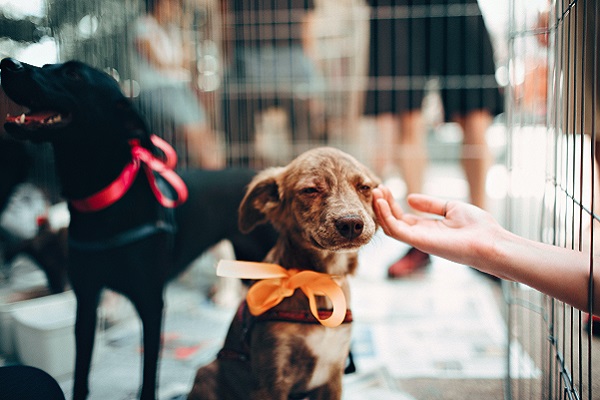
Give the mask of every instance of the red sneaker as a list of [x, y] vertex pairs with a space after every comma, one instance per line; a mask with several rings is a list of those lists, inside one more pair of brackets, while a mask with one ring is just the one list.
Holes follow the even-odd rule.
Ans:
[[[592, 328], [592, 332], [593, 336], [598, 337], [600, 337], [600, 317], [595, 315], [594, 315], [591, 322]], [[590, 318], [589, 313], [586, 318], [585, 324], [585, 328], [586, 332], [590, 333]]]
[[429, 254], [423, 252], [413, 247], [399, 260], [393, 264], [388, 269], [388, 277], [393, 279], [400, 278], [407, 276], [419, 269], [426, 267], [431, 262]]

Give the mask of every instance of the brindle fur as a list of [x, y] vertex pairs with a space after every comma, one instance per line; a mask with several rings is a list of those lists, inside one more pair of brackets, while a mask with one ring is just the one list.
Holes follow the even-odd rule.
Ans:
[[[335, 275], [349, 303], [351, 297], [347, 277], [356, 270], [358, 249], [370, 241], [377, 228], [372, 206], [372, 190], [379, 182], [370, 170], [342, 151], [331, 148], [319, 148], [304, 153], [285, 167], [273, 168], [263, 171], [252, 181], [240, 206], [240, 229], [246, 233], [261, 223], [271, 222], [281, 234], [277, 242], [264, 261], [278, 264], [287, 269], [307, 269]], [[317, 324], [267, 321], [255, 323], [249, 334], [249, 362], [233, 359], [219, 359], [198, 370], [193, 388], [187, 399], [196, 400], [251, 399], [258, 400], [277, 399], [282, 400], [304, 394], [311, 399], [341, 399], [342, 377], [350, 345], [351, 323], [330, 328]], [[297, 291], [274, 308], [282, 310], [308, 310], [308, 300], [301, 291]], [[238, 348], [244, 337], [242, 321], [234, 318], [225, 341], [225, 348]], [[330, 302], [324, 297], [318, 297], [318, 307], [331, 308]]]

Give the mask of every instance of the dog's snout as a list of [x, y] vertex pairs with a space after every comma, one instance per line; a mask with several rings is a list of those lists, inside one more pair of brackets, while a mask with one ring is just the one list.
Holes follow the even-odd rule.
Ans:
[[348, 239], [353, 239], [357, 237], [362, 233], [364, 227], [364, 223], [361, 217], [354, 215], [343, 217], [336, 221], [336, 228], [340, 234], [344, 237]]
[[23, 69], [23, 66], [19, 61], [12, 58], [4, 58], [0, 63], [0, 69], [3, 70], [7, 70], [13, 72], [19, 71], [19, 70]]

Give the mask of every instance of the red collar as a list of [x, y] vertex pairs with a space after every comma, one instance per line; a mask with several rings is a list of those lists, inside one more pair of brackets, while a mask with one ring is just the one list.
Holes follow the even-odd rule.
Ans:
[[[250, 348], [249, 350], [250, 333], [253, 328], [255, 323], [268, 321], [275, 322], [283, 322], [312, 324], [322, 326], [320, 322], [315, 318], [309, 310], [275, 310], [271, 309], [258, 316], [251, 315], [246, 301], [242, 301], [239, 306], [236, 312], [235, 318], [242, 326], [241, 340], [234, 340], [226, 344], [218, 353], [217, 358], [246, 362], [250, 360]], [[342, 324], [353, 323], [353, 318], [351, 310], [347, 310]], [[319, 310], [318, 312], [321, 319], [327, 318], [332, 314], [332, 310]]]
[[[290, 322], [314, 324], [320, 325], [320, 323], [311, 313], [308, 309], [304, 311], [300, 310], [293, 311], [287, 310], [269, 310], [264, 313], [254, 318], [258, 321], [269, 321]], [[319, 318], [325, 319], [331, 316], [332, 312], [331, 310], [318, 310]], [[346, 314], [342, 323], [349, 323], [353, 322], [353, 318], [351, 310], [346, 310]]]
[[[140, 145], [139, 140], [130, 140], [132, 158], [131, 162], [127, 164], [119, 176], [110, 185], [98, 192], [84, 199], [71, 200], [70, 204], [77, 210], [81, 212], [92, 212], [101, 210], [115, 203], [127, 192], [133, 183], [141, 167], [143, 168], [154, 195], [161, 205], [168, 208], [173, 208], [185, 202], [188, 196], [187, 186], [173, 170], [177, 161], [177, 155], [171, 146], [156, 135], [152, 135], [151, 140], [165, 155], [164, 161], [157, 158], [148, 150]], [[159, 190], [154, 172], [158, 173], [173, 187], [177, 194], [176, 201], [167, 197]]]

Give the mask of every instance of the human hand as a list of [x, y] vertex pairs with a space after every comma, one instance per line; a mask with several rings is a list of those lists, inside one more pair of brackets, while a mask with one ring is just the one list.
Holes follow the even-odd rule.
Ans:
[[[408, 204], [417, 211], [434, 215], [424, 216], [404, 213], [387, 188], [381, 185], [373, 191], [374, 207], [378, 222], [386, 234], [428, 253], [442, 257], [461, 264], [467, 265], [494, 276], [511, 281], [520, 282], [582, 310], [589, 310], [588, 288], [590, 276], [590, 257], [588, 253], [543, 243], [521, 237], [505, 229], [487, 212], [475, 206], [459, 201], [446, 201], [430, 196], [413, 194], [407, 197]], [[595, 296], [594, 312], [598, 315], [600, 308], [600, 296]], [[600, 278], [594, 270], [596, 284], [600, 282]], [[600, 263], [600, 257], [595, 257], [594, 263]]]
[[453, 261], [473, 266], [479, 265], [485, 257], [493, 253], [487, 252], [494, 246], [494, 239], [503, 229], [489, 213], [475, 206], [458, 201], [447, 201], [434, 197], [418, 194], [409, 195], [407, 199], [409, 205], [417, 212], [431, 214], [427, 216], [405, 213], [394, 199], [389, 189], [381, 185], [373, 191], [374, 199], [374, 208], [379, 224], [387, 235], [396, 239], [402, 241], [427, 253], [443, 257]]

